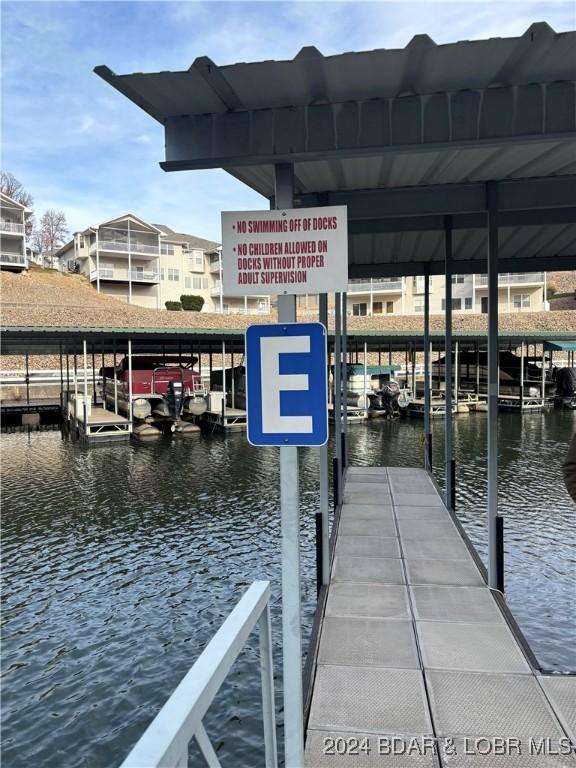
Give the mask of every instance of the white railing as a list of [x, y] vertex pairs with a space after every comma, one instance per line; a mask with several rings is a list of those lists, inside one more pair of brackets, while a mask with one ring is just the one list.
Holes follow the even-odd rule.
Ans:
[[[498, 284], [501, 285], [524, 284], [544, 284], [544, 273], [540, 272], [529, 272], [527, 273], [503, 273], [498, 275]], [[487, 275], [476, 275], [476, 286], [488, 286], [488, 279]]]
[[25, 229], [23, 224], [6, 220], [0, 220], [0, 230], [4, 232], [12, 232], [20, 234], [24, 234]]
[[403, 288], [403, 283], [402, 279], [394, 279], [350, 279], [348, 285], [348, 293], [367, 293], [388, 292], [401, 292]]
[[[110, 251], [128, 253], [152, 254], [158, 256], [160, 255], [160, 250], [158, 245], [153, 245], [141, 243], [131, 239], [130, 246], [128, 242], [120, 241], [110, 241], [100, 240], [98, 244], [98, 249], [101, 251]], [[90, 254], [96, 253], [97, 245], [95, 242], [90, 245]]]
[[26, 266], [26, 257], [21, 254], [6, 254], [2, 253], [0, 256], [0, 263], [5, 264], [12, 264], [17, 265]]
[[125, 270], [109, 268], [101, 268], [98, 270], [91, 270], [90, 277], [91, 281], [99, 279], [105, 279], [138, 282], [160, 282], [160, 276], [158, 272], [150, 271], [130, 270]]
[[220, 763], [202, 721], [218, 691], [256, 624], [259, 624], [260, 655], [265, 755], [265, 768], [277, 768], [277, 757], [271, 628], [269, 603], [270, 597], [269, 581], [257, 581], [252, 584], [175, 690], [124, 761], [121, 768], [185, 768], [188, 764], [189, 743], [194, 737], [210, 768], [220, 768]]
[[220, 265], [219, 261], [214, 261], [216, 262], [210, 262], [209, 265], [209, 269], [211, 273], [218, 273], [220, 270]]
[[241, 306], [239, 307], [229, 307], [221, 312], [219, 306], [216, 306], [215, 313], [219, 314], [236, 315], [269, 315], [271, 310], [269, 305], [264, 306], [248, 307]]

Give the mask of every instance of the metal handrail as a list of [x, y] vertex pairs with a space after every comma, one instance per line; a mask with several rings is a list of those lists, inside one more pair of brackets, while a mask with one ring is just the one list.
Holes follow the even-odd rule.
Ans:
[[[544, 283], [544, 272], [526, 272], [524, 273], [502, 273], [498, 275], [498, 285], [525, 284]], [[476, 275], [476, 286], [487, 286], [488, 282], [488, 278], [487, 275]]]
[[210, 768], [222, 768], [202, 722], [209, 707], [256, 624], [259, 626], [265, 758], [266, 768], [277, 768], [277, 755], [270, 614], [270, 583], [266, 581], [254, 581], [192, 667], [179, 684], [122, 764], [120, 768], [184, 768], [188, 763], [189, 743], [194, 737]]
[[14, 254], [0, 253], [0, 261], [7, 264], [11, 264], [26, 265], [26, 256], [21, 254]]
[[141, 253], [157, 255], [160, 256], [160, 247], [156, 245], [147, 244], [132, 240], [130, 244], [126, 241], [100, 240], [98, 244], [92, 243], [90, 247], [90, 253], [95, 252], [97, 248], [101, 251], [109, 251], [122, 252]]

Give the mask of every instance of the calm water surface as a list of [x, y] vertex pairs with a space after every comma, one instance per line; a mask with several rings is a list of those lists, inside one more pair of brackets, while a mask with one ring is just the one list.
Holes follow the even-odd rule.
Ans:
[[[117, 766], [252, 581], [263, 578], [272, 580], [276, 664], [279, 669], [279, 630], [280, 541], [277, 450], [250, 448], [242, 435], [168, 439], [152, 444], [119, 445], [88, 450], [62, 440], [57, 432], [3, 436], [3, 759], [9, 768], [105, 768]], [[574, 598], [576, 589], [576, 508], [564, 489], [560, 468], [576, 419], [570, 412], [500, 416], [500, 502], [506, 517], [506, 573], [508, 601], [542, 667], [576, 671]], [[253, 768], [263, 765], [257, 639], [252, 637], [205, 720], [224, 766]], [[457, 417], [455, 427], [459, 514], [471, 538], [485, 557], [486, 425], [484, 413]], [[351, 463], [421, 466], [421, 424], [417, 420], [350, 425]], [[306, 638], [310, 629], [315, 599], [314, 518], [317, 502], [318, 459], [316, 450], [301, 450], [303, 606]], [[436, 422], [434, 447], [437, 478], [441, 485], [442, 422]], [[281, 720], [280, 681], [277, 674], [278, 713]]]

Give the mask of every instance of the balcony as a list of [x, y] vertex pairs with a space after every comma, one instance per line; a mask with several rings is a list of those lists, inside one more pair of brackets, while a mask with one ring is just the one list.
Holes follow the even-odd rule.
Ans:
[[402, 279], [397, 279], [393, 278], [387, 279], [384, 278], [380, 279], [355, 279], [349, 280], [348, 287], [348, 294], [387, 293], [401, 293], [403, 289], [403, 283]]
[[[136, 254], [160, 256], [160, 250], [159, 245], [153, 245], [139, 242], [132, 239], [130, 243], [122, 241], [99, 241], [97, 249], [101, 252], [127, 253]], [[97, 248], [96, 243], [92, 243], [90, 247], [90, 254], [95, 254]]]
[[22, 254], [8, 254], [2, 253], [0, 256], [0, 266], [4, 266], [14, 268], [26, 268], [27, 264], [26, 256]]
[[3, 233], [22, 235], [24, 235], [25, 231], [24, 224], [12, 221], [6, 220], [0, 220], [0, 231]]
[[[242, 306], [234, 307], [229, 307], [223, 310], [222, 314], [233, 315], [266, 315], [270, 314], [270, 305], [260, 306], [249, 306], [247, 307]], [[216, 306], [215, 313], [220, 314], [220, 308]]]
[[160, 280], [159, 272], [139, 270], [128, 270], [108, 268], [99, 268], [101, 269], [91, 271], [90, 276], [91, 283], [99, 279], [120, 282], [129, 282], [145, 284], [158, 284]]
[[220, 264], [218, 260], [216, 261], [210, 261], [209, 268], [210, 272], [213, 273], [219, 273], [220, 271]]
[[[526, 273], [503, 273], [498, 276], [498, 286], [525, 285], [544, 285], [544, 272], [528, 272]], [[476, 275], [476, 287], [487, 287], [488, 283], [488, 279], [487, 275]]]

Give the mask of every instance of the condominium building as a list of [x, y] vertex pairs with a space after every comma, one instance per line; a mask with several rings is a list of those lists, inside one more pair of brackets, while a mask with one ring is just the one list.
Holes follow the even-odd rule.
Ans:
[[[422, 276], [349, 280], [347, 296], [347, 314], [362, 316], [387, 314], [404, 315], [423, 314], [425, 282]], [[498, 292], [499, 311], [503, 313], [510, 312], [536, 312], [548, 309], [546, 298], [546, 272], [530, 272], [526, 273], [503, 273], [499, 275]], [[456, 313], [486, 313], [488, 309], [487, 275], [457, 275], [452, 275], [452, 310]], [[443, 314], [445, 306], [445, 276], [430, 276], [430, 314]], [[315, 311], [317, 304], [316, 298], [306, 296], [299, 299], [299, 309]]]
[[0, 268], [14, 271], [21, 271], [27, 268], [26, 243], [26, 214], [30, 212], [25, 206], [0, 192]]
[[179, 301], [183, 294], [199, 295], [204, 298], [203, 312], [269, 312], [269, 297], [229, 298], [222, 295], [220, 247], [218, 243], [206, 240], [190, 234], [178, 233], [165, 225], [148, 223], [130, 213], [117, 218], [75, 233], [72, 239], [56, 253], [63, 268], [86, 275], [96, 290], [132, 304], [152, 308], [164, 309], [167, 301]]

